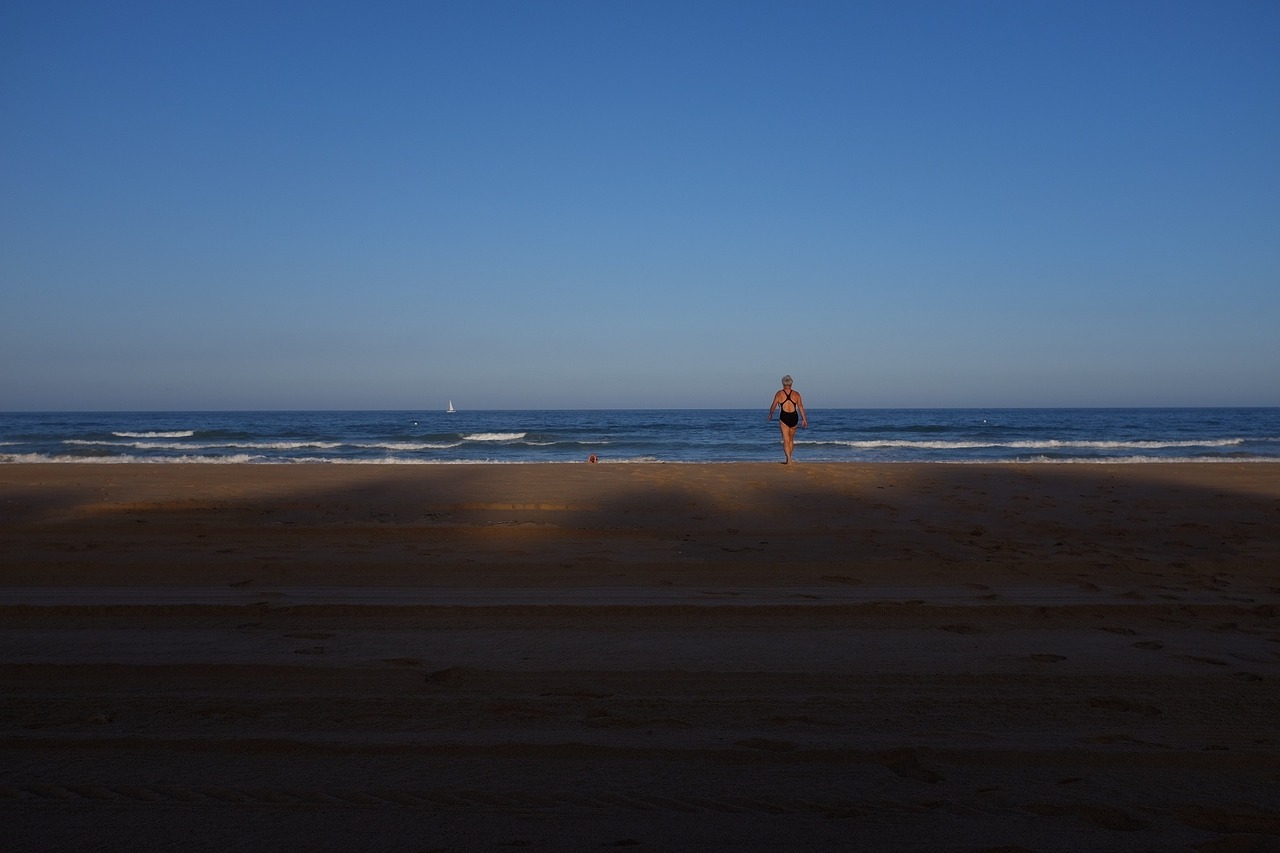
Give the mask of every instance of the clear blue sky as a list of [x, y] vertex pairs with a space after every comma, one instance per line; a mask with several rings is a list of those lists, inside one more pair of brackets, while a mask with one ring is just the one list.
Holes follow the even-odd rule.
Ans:
[[460, 408], [765, 407], [786, 372], [811, 406], [1280, 405], [1280, 4], [1270, 0], [818, 2], [485, 2], [8, 2], [0, 13], [0, 409], [441, 408], [451, 397]]

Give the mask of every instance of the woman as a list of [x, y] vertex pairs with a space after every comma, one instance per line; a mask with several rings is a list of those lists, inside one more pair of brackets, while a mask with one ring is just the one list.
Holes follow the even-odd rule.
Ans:
[[782, 377], [783, 388], [775, 394], [767, 419], [772, 420], [774, 409], [780, 407], [779, 419], [785, 458], [784, 464], [789, 464], [792, 460], [795, 433], [798, 423], [807, 429], [807, 420], [801, 395], [792, 388], [793, 381], [791, 375]]

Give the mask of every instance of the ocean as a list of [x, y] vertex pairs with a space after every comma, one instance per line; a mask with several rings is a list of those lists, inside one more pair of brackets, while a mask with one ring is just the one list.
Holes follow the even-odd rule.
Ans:
[[[0, 463], [307, 463], [432, 464], [582, 462], [594, 453], [602, 463], [782, 461], [778, 424], [761, 409], [724, 410], [434, 411], [142, 412], [0, 413]], [[797, 431], [796, 462], [1018, 462], [1059, 463], [1280, 461], [1280, 408], [1034, 409], [810, 409], [809, 428]]]

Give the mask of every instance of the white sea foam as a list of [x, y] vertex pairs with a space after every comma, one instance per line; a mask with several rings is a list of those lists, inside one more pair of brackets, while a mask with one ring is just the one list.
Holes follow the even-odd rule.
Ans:
[[1096, 458], [1071, 458], [1036, 456], [1021, 461], [1037, 463], [1052, 464], [1157, 464], [1184, 463], [1205, 464], [1226, 463], [1258, 463], [1271, 464], [1280, 463], [1280, 458], [1251, 456], [1211, 457], [1196, 456], [1192, 457], [1183, 456], [1177, 457], [1125, 456]]
[[524, 438], [527, 434], [526, 432], [493, 432], [491, 433], [478, 433], [463, 435], [463, 439], [469, 441], [516, 441]]
[[481, 464], [488, 465], [501, 464], [505, 465], [540, 464], [523, 460], [505, 460], [483, 459], [473, 460], [418, 458], [375, 458], [363, 459], [318, 457], [320, 458], [304, 458], [285, 460], [269, 460], [269, 464], [301, 464], [305, 463], [343, 465], [462, 465], [474, 465]]
[[351, 446], [368, 449], [382, 449], [396, 451], [406, 451], [439, 450], [450, 449], [462, 446], [463, 442], [459, 441], [451, 442], [396, 442], [358, 443]]
[[126, 454], [107, 456], [86, 456], [56, 455], [34, 453], [0, 456], [0, 462], [9, 463], [82, 463], [105, 464], [231, 464], [259, 463], [270, 461], [259, 455], [241, 454], [219, 457], [183, 455], [177, 456], [135, 456]]
[[319, 449], [336, 449], [345, 445], [337, 442], [307, 441], [286, 441], [282, 442], [262, 441], [178, 442], [150, 441], [115, 442], [69, 439], [62, 442], [67, 445], [86, 446], [120, 447], [144, 450], [210, 450], [226, 448], [235, 449], [280, 450]]
[[[217, 457], [184, 455], [168, 456], [79, 456], [31, 453], [27, 454], [0, 454], [0, 464], [195, 464], [214, 465], [237, 464], [274, 465], [309, 464], [357, 465], [524, 465], [561, 464], [563, 460], [534, 461], [530, 460], [398, 458], [353, 459], [341, 457], [272, 458], [254, 454], [237, 454]], [[1087, 465], [1192, 463], [1197, 464], [1235, 463], [1280, 464], [1280, 457], [1163, 457], [1141, 456], [1075, 458], [1032, 456], [1018, 461], [1022, 463]], [[686, 460], [666, 460], [647, 455], [605, 460], [610, 464], [736, 464], [731, 461], [703, 463]], [[947, 460], [948, 464], [982, 465], [1004, 460]], [[903, 460], [882, 462], [877, 464], [919, 464]]]
[[144, 450], [203, 450], [236, 449], [273, 451], [318, 450], [330, 450], [348, 447], [397, 451], [442, 450], [460, 447], [463, 442], [383, 442], [371, 443], [355, 442], [351, 443], [324, 441], [238, 441], [233, 440], [218, 442], [173, 442], [153, 441], [111, 442], [74, 439], [68, 439], [61, 442], [65, 445], [130, 448]]
[[993, 448], [1007, 448], [1021, 450], [1084, 449], [1109, 450], [1121, 449], [1154, 450], [1188, 447], [1225, 447], [1242, 445], [1246, 441], [1241, 438], [1171, 441], [1149, 441], [1145, 440], [1125, 441], [1106, 440], [1102, 441], [1024, 440], [1004, 441], [928, 441], [883, 439], [861, 440], [797, 440], [797, 444], [826, 445], [842, 446], [860, 449], [881, 449], [885, 448], [939, 450], [955, 450]]
[[177, 430], [175, 431], [133, 432], [113, 432], [112, 435], [123, 438], [179, 438], [192, 437], [194, 434], [194, 430]]

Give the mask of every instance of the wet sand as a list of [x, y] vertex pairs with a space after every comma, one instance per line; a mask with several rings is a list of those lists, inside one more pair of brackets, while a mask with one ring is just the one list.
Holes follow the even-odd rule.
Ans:
[[5, 849], [601, 850], [1280, 850], [1280, 465], [478, 465], [434, 466], [0, 465], [0, 817]]

